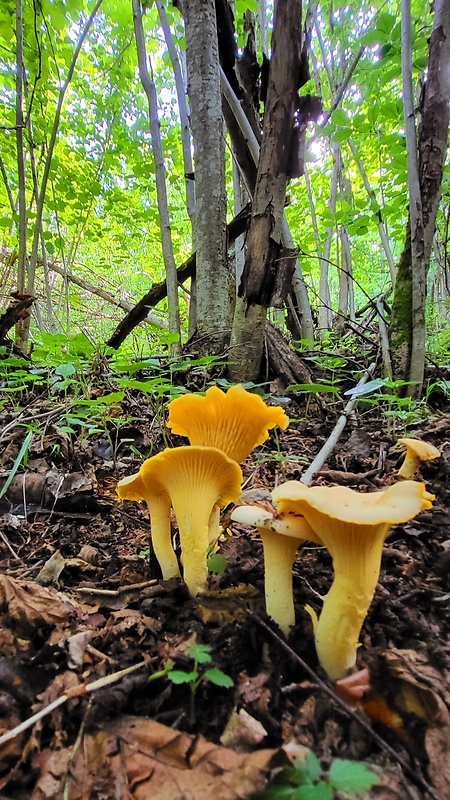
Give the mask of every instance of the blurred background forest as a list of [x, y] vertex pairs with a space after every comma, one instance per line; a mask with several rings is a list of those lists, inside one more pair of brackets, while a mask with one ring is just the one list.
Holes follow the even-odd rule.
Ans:
[[[179, 358], [181, 346], [197, 327], [195, 300], [201, 301], [204, 279], [191, 283], [189, 259], [197, 247], [195, 195], [214, 239], [215, 212], [203, 204], [194, 170], [191, 125], [198, 108], [188, 108], [187, 83], [194, 56], [192, 40], [186, 49], [185, 24], [193, 26], [194, 0], [182, 7], [163, 0], [144, 2], [65, 0], [2, 0], [0, 11], [0, 305], [6, 310], [12, 292], [36, 297], [29, 320], [18, 321], [18, 346], [40, 362], [59, 356], [67, 361], [76, 350], [91, 355], [108, 341], [124, 355], [140, 358], [168, 352]], [[423, 108], [432, 30], [439, 10], [416, 0], [403, 8], [394, 0], [340, 4], [329, 0], [303, 8], [303, 57], [306, 53], [310, 71], [303, 80], [293, 121], [301, 164], [294, 165], [284, 201], [290, 253], [299, 256], [291, 283], [277, 301], [263, 300], [263, 311], [301, 352], [315, 347], [330, 350], [345, 343], [357, 353], [364, 345], [361, 323], [368, 309], [389, 325], [397, 267], [406, 243], [411, 185], [403, 101], [408, 72], [417, 130]], [[273, 4], [267, 0], [217, 1], [218, 61], [224, 105], [235, 99], [260, 144], [273, 23]], [[450, 167], [444, 167], [426, 280], [426, 349], [432, 359], [448, 364], [450, 349], [450, 282], [447, 253], [450, 208]], [[219, 147], [224, 153], [224, 196], [228, 224], [249, 205], [249, 182], [225, 108]], [[236, 313], [236, 296], [245, 262], [244, 234], [249, 218], [235, 238], [229, 229], [226, 265], [206, 266], [227, 273], [228, 315]], [[128, 311], [167, 275], [167, 291], [139, 326], [130, 325], [130, 335], [113, 338]], [[203, 356], [227, 353], [221, 344], [206, 343], [195, 350]], [[206, 295], [211, 328], [221, 327], [220, 313]], [[234, 379], [255, 379], [259, 371], [248, 367]], [[320, 104], [302, 115], [302, 100], [313, 98]], [[389, 377], [412, 378], [394, 364]], [[187, 262], [187, 277], [174, 275]], [[297, 4], [282, 2], [289, 15]], [[223, 290], [213, 287], [213, 301]], [[388, 353], [384, 374], [390, 370]], [[246, 324], [254, 329], [249, 313]]]

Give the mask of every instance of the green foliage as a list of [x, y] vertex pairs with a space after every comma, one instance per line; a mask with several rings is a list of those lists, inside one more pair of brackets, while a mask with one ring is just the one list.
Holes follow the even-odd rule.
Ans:
[[187, 654], [193, 659], [194, 663], [193, 669], [189, 671], [170, 669], [167, 676], [173, 683], [178, 684], [186, 683], [189, 684], [191, 691], [194, 695], [202, 682], [206, 680], [220, 687], [229, 688], [233, 687], [233, 680], [219, 669], [213, 667], [205, 669], [199, 666], [211, 663], [212, 659], [210, 645], [194, 644], [186, 650]]
[[351, 797], [362, 795], [378, 782], [379, 778], [362, 763], [346, 760], [336, 759], [332, 762], [329, 770], [324, 774], [319, 759], [309, 750], [302, 760], [296, 758], [290, 766], [286, 767], [273, 783], [258, 795], [258, 800], [332, 800], [335, 791]]
[[0, 500], [5, 495], [22, 462], [26, 465], [28, 450], [33, 434], [33, 430], [29, 430], [25, 437], [17, 456], [6, 480], [0, 490]]
[[149, 683], [161, 678], [166, 678], [176, 685], [181, 685], [185, 684], [189, 686], [191, 699], [190, 716], [189, 720], [191, 725], [195, 722], [195, 696], [197, 691], [201, 684], [207, 681], [221, 688], [231, 688], [233, 685], [233, 680], [221, 670], [215, 667], [207, 667], [212, 661], [211, 650], [213, 649], [208, 645], [195, 643], [186, 650], [186, 654], [193, 660], [193, 668], [189, 670], [175, 669], [175, 663], [173, 659], [167, 659], [162, 669], [155, 672], [148, 679]]

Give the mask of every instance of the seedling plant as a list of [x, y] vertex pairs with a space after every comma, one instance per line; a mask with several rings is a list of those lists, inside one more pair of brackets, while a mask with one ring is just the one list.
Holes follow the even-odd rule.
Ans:
[[363, 763], [339, 759], [333, 760], [328, 770], [323, 772], [319, 759], [310, 750], [303, 759], [295, 758], [292, 764], [285, 768], [273, 783], [257, 796], [257, 800], [333, 800], [335, 791], [350, 797], [361, 797], [379, 781], [378, 776], [366, 767]]
[[154, 673], [149, 677], [148, 682], [152, 682], [160, 678], [166, 678], [176, 685], [186, 684], [190, 687], [191, 699], [189, 721], [191, 727], [195, 722], [195, 696], [200, 685], [206, 681], [223, 688], [231, 688], [233, 685], [233, 680], [221, 670], [215, 667], [206, 666], [212, 662], [211, 649], [209, 645], [196, 643], [190, 646], [185, 652], [193, 661], [193, 668], [190, 670], [175, 669], [175, 664], [172, 659], [168, 659], [165, 663], [162, 669]]

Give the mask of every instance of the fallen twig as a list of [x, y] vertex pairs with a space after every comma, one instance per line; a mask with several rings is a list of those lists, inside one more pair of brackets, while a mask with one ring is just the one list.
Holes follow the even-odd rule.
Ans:
[[110, 674], [88, 684], [80, 684], [67, 690], [61, 696], [21, 723], [11, 730], [0, 736], [0, 746], [23, 732], [70, 699], [103, 688], [120, 680], [127, 675], [144, 666], [148, 666], [152, 661], [148, 659], [141, 662], [114, 673]]
[[[331, 454], [347, 423], [348, 417], [360, 397], [356, 394], [346, 405], [343, 412], [328, 439], [306, 471], [299, 480], [308, 487], [316, 472], [320, 469]], [[375, 368], [376, 364], [372, 362], [356, 386], [363, 386], [372, 375]]]

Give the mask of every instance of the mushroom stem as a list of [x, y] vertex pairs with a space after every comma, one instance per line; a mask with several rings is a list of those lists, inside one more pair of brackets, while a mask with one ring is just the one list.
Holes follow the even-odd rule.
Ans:
[[406, 454], [402, 465], [398, 471], [397, 475], [406, 479], [413, 479], [416, 474], [419, 470], [421, 462], [420, 456], [413, 453], [412, 451], [408, 450]]
[[295, 614], [293, 592], [293, 582], [292, 569], [300, 542], [298, 538], [276, 535], [271, 531], [267, 531], [262, 528], [258, 528], [258, 532], [262, 540], [264, 556], [265, 593], [267, 614], [276, 621], [285, 636], [288, 635], [290, 627], [295, 625]]
[[191, 595], [194, 596], [206, 588], [208, 575], [207, 562], [207, 553], [210, 537], [210, 520], [214, 513], [217, 497], [217, 492], [209, 492], [205, 485], [191, 495], [189, 503], [184, 502], [180, 504], [177, 497], [173, 496], [172, 500], [179, 530], [181, 548], [183, 556], [183, 578]]
[[215, 505], [211, 513], [209, 521], [209, 527], [208, 542], [209, 546], [215, 545], [219, 537], [221, 532], [220, 521], [220, 507], [217, 505]]
[[170, 499], [166, 494], [158, 497], [147, 497], [147, 505], [149, 510], [151, 529], [151, 535], [154, 554], [161, 568], [163, 580], [169, 580], [173, 578], [180, 577], [180, 571], [177, 558], [172, 545], [171, 534], [170, 512], [171, 506]]
[[356, 560], [343, 558], [336, 554], [333, 559], [334, 577], [332, 585], [324, 600], [322, 611], [315, 626], [315, 643], [319, 662], [332, 681], [344, 678], [355, 665], [360, 632], [376, 589], [380, 568], [384, 540], [388, 525], [384, 531], [377, 531], [376, 541], [368, 539], [367, 553], [359, 551], [357, 567]]

